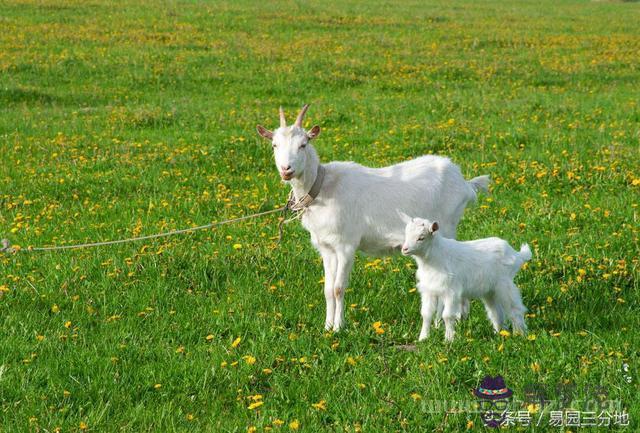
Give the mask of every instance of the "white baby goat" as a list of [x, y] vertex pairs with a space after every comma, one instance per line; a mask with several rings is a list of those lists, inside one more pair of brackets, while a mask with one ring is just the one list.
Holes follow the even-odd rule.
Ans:
[[500, 331], [506, 313], [510, 319], [514, 333], [526, 333], [526, 327], [524, 319], [525, 307], [522, 302], [520, 291], [513, 281], [516, 274], [523, 264], [531, 259], [532, 255], [528, 244], [523, 244], [517, 253], [506, 241], [495, 237], [463, 242], [446, 238], [440, 234], [439, 224], [425, 219], [417, 218], [412, 219], [399, 211], [400, 216], [406, 224], [402, 254], [413, 256], [417, 264], [417, 286], [421, 295], [421, 313], [423, 320], [419, 341], [428, 337], [430, 323], [439, 303], [443, 304], [442, 318], [445, 324], [445, 338], [450, 341], [454, 338], [454, 320], [460, 316], [461, 303], [466, 299], [482, 298], [488, 316], [496, 332]]
[[[458, 223], [467, 204], [475, 200], [477, 190], [488, 190], [489, 176], [480, 176], [468, 181], [464, 179], [459, 168], [447, 158], [429, 155], [383, 168], [370, 168], [351, 162], [333, 162], [323, 165], [324, 177], [317, 197], [305, 207], [301, 220], [303, 225], [310, 233], [312, 243], [322, 256], [324, 268], [324, 291], [326, 303], [325, 329], [339, 330], [343, 323], [344, 295], [357, 249], [373, 255], [386, 255], [399, 252], [404, 235], [404, 224], [395, 209], [441, 221], [441, 230], [449, 237], [455, 238]], [[310, 141], [318, 136], [320, 129], [317, 125], [306, 131], [302, 128], [302, 120], [309, 106], [304, 105], [293, 126], [287, 126], [282, 108], [280, 108], [280, 127], [273, 131], [257, 125], [258, 134], [272, 142], [276, 165], [282, 180], [290, 183], [296, 201], [300, 202], [309, 192], [316, 181], [320, 164], [318, 156]]]

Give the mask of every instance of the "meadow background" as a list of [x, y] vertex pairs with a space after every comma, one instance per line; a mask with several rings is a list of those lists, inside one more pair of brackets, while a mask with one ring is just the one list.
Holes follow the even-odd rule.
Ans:
[[334, 335], [323, 331], [322, 265], [299, 223], [287, 225], [283, 244], [277, 245], [277, 216], [147, 243], [69, 252], [0, 254], [0, 432], [159, 431], [261, 432], [266, 431], [482, 431], [477, 414], [425, 413], [428, 399], [467, 400], [484, 374], [501, 374], [520, 399], [527, 383], [576, 386], [578, 399], [591, 396], [588, 387], [600, 385], [630, 413], [633, 432], [640, 423], [639, 375], [638, 210], [640, 187], [640, 3], [604, 1], [432, 1], [428, 2], [336, 1], [3, 1], [0, 6], [0, 235], [23, 247], [105, 240], [159, 232], [275, 208], [283, 204], [289, 190], [278, 180], [269, 145], [255, 134], [256, 122], [274, 128], [280, 104], [292, 120], [303, 103], [312, 103], [306, 124], [323, 127], [315, 143], [322, 160], [352, 160], [376, 167], [430, 153], [450, 156], [468, 177], [490, 174], [492, 191], [466, 212], [459, 229], [460, 240], [499, 235], [514, 245], [529, 241], [535, 258], [517, 277], [528, 309], [529, 338], [493, 335], [480, 303], [474, 302], [470, 319], [459, 324], [456, 342], [444, 345], [441, 329], [415, 351], [399, 350], [398, 345], [415, 343], [421, 323], [411, 260], [358, 257], [346, 299], [347, 330]]

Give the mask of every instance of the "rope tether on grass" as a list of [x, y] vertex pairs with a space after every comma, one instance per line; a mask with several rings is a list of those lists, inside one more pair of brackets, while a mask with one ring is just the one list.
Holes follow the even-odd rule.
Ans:
[[50, 251], [88, 248], [118, 244], [158, 238], [187, 233], [245, 220], [259, 217], [278, 212], [282, 212], [283, 216], [279, 224], [279, 242], [282, 238], [282, 226], [284, 222], [284, 216], [289, 208], [289, 202], [285, 206], [275, 209], [254, 214], [211, 223], [204, 225], [161, 233], [131, 238], [107, 241], [68, 245], [44, 247], [29, 247], [25, 249], [12, 247], [8, 239], [2, 239], [2, 245], [0, 252], [6, 252], [11, 253], [21, 251], [29, 252], [40, 251]]

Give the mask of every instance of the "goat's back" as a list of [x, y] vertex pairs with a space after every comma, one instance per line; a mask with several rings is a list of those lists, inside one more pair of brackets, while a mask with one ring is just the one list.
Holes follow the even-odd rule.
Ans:
[[325, 165], [326, 173], [322, 191], [308, 214], [303, 217], [303, 223], [309, 231], [318, 231], [321, 238], [324, 234], [334, 240], [356, 243], [359, 249], [369, 254], [384, 255], [396, 250], [402, 242], [404, 235], [404, 224], [396, 210], [400, 210], [409, 215], [438, 221], [444, 235], [454, 237], [457, 225], [468, 202], [475, 199], [475, 192], [462, 175], [460, 169], [447, 158], [438, 156], [425, 156], [382, 168], [369, 168], [353, 162], [332, 162]]
[[454, 267], [463, 267], [472, 273], [478, 273], [499, 274], [509, 278], [513, 278], [524, 262], [520, 254], [511, 247], [508, 242], [503, 239], [496, 237], [491, 237], [470, 241], [459, 241], [452, 239], [441, 239], [440, 244], [444, 250], [444, 254], [451, 260]]

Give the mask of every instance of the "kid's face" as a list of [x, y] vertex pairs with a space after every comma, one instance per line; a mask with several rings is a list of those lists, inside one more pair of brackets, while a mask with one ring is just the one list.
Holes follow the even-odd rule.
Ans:
[[412, 255], [419, 251], [424, 243], [426, 241], [432, 236], [428, 228], [432, 225], [429, 221], [415, 218], [405, 226], [405, 239], [401, 249], [403, 255]]

